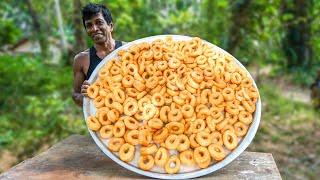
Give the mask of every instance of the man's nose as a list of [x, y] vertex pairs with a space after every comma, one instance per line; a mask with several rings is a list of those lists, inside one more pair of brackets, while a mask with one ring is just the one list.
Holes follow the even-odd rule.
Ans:
[[94, 31], [98, 30], [98, 28], [95, 24], [94, 26], [93, 24], [92, 29]]

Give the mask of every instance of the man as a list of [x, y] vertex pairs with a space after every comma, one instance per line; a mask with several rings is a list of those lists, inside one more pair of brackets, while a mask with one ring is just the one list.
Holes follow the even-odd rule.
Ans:
[[90, 3], [82, 9], [82, 16], [83, 24], [88, 35], [93, 41], [93, 45], [91, 48], [77, 54], [74, 59], [73, 69], [74, 75], [74, 81], [73, 85], [74, 89], [72, 97], [74, 101], [77, 105], [82, 106], [83, 101], [83, 97], [86, 96], [87, 89], [89, 85], [88, 80], [90, 76], [96, 67], [102, 60], [105, 57], [124, 43], [120, 41], [115, 41], [112, 36], [113, 28], [114, 26], [111, 14], [108, 8], [103, 5], [95, 4]]

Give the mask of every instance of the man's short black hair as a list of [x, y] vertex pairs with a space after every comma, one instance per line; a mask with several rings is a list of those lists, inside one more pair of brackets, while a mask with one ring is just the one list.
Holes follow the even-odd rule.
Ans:
[[105, 6], [101, 4], [98, 4], [90, 3], [83, 7], [82, 12], [82, 18], [84, 27], [86, 28], [85, 24], [85, 20], [91, 19], [93, 17], [97, 15], [99, 14], [97, 13], [102, 13], [103, 16], [108, 25], [113, 22], [113, 20], [110, 12], [108, 8]]

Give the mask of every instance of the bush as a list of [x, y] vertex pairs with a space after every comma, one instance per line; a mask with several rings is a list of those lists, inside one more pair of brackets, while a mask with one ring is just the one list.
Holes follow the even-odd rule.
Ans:
[[42, 63], [40, 58], [28, 56], [11, 56], [5, 55], [0, 57], [0, 83], [1, 87], [0, 102], [1, 115], [0, 120], [1, 124], [0, 129], [0, 146], [10, 150], [14, 149], [19, 161], [33, 155], [44, 146], [49, 146], [66, 137], [74, 133], [84, 134], [86, 131], [81, 110], [75, 106], [71, 98], [72, 76], [72, 71], [70, 67], [47, 66]]

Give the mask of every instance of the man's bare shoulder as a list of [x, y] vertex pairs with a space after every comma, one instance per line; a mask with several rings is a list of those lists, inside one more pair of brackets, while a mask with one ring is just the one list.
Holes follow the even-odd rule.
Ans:
[[76, 56], [75, 54], [74, 61], [76, 63], [78, 63], [86, 61], [89, 59], [89, 49], [86, 50], [81, 52], [79, 52]]

